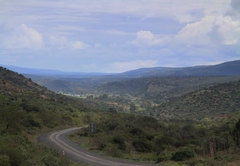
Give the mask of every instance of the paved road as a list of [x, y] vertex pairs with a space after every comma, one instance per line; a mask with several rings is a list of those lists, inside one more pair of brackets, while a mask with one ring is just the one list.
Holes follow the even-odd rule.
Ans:
[[70, 141], [66, 138], [68, 135], [73, 133], [82, 128], [83, 127], [75, 127], [77, 128], [73, 128], [67, 129], [52, 133], [44, 134], [38, 138], [38, 141], [42, 142], [48, 146], [53, 148], [61, 152], [61, 154], [64, 150], [64, 155], [69, 158], [75, 161], [86, 164], [90, 164], [92, 166], [156, 166], [156, 164], [134, 162], [125, 160], [112, 158], [98, 155], [85, 149], [81, 147], [75, 143]]

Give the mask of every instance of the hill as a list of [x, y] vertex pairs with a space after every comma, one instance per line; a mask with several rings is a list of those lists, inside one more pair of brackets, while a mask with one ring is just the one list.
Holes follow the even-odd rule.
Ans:
[[205, 66], [183, 67], [175, 68], [160, 67], [152, 68], [144, 68], [130, 71], [122, 73], [119, 75], [128, 76], [142, 77], [145, 76], [229, 76], [240, 75], [240, 60], [236, 60], [238, 61], [233, 61], [222, 63], [217, 65]]
[[55, 93], [49, 90], [47, 90], [47, 88], [42, 87], [32, 81], [30, 78], [28, 79], [22, 75], [15, 72], [13, 72], [5, 68], [0, 67], [0, 71], [1, 89], [1, 94], [12, 94], [12, 93], [20, 95], [26, 95], [28, 91], [29, 91], [42, 94], [42, 95], [53, 96]]
[[[150, 108], [147, 112], [157, 116], [158, 118], [171, 119], [171, 121], [159, 121], [152, 117], [140, 116], [136, 116], [132, 114], [121, 114], [115, 111], [108, 113], [95, 113], [96, 110], [84, 105], [77, 99], [57, 94], [35, 83], [30, 79], [4, 68], [0, 68], [0, 160], [0, 165], [47, 165], [70, 166], [71, 162], [57, 152], [42, 145], [36, 142], [36, 138], [40, 133], [55, 129], [84, 124], [94, 121], [98, 127], [92, 141], [88, 141], [89, 129], [79, 131], [76, 135], [70, 135], [71, 139], [75, 137], [78, 143], [80, 139], [87, 141], [87, 146], [104, 154], [130, 159], [158, 162], [166, 161], [184, 164], [192, 165], [192, 163], [207, 165], [223, 165], [230, 161], [238, 160], [239, 148], [238, 135], [236, 135], [240, 130], [238, 117], [239, 113], [234, 114], [230, 119], [218, 123], [215, 121], [205, 121], [204, 117], [214, 117], [224, 116], [239, 111], [240, 91], [240, 81], [233, 82], [215, 85], [211, 85], [213, 80], [218, 82], [239, 78], [237, 77], [178, 77], [161, 79], [157, 77], [141, 78], [132, 80], [124, 81], [117, 87], [123, 87], [131, 85], [129, 90], [135, 89], [137, 91], [146, 94], [154, 94], [155, 91], [160, 90], [157, 94], [177, 91], [177, 89], [183, 89], [189, 86], [194, 89], [196, 84], [208, 83], [208, 86], [194, 91], [177, 98], [173, 98], [167, 102]], [[216, 151], [212, 158], [207, 156], [212, 155], [209, 149], [214, 147], [216, 145]], [[101, 103], [104, 103], [108, 95], [101, 95]], [[59, 86], [64, 86], [66, 82], [58, 82]], [[202, 118], [201, 121], [192, 121], [196, 118]], [[180, 119], [188, 119], [192, 119], [185, 121]]]
[[85, 78], [76, 78], [69, 76], [60, 76], [62, 77], [54, 76], [42, 76], [30, 75], [26, 75], [24, 76], [32, 78], [32, 80], [42, 86], [46, 87], [51, 90], [55, 92], [60, 92], [74, 94], [80, 94], [78, 95], [94, 93], [98, 86], [105, 84], [106, 82], [110, 82], [123, 80], [130, 79], [126, 77], [105, 76], [83, 77]]
[[22, 75], [20, 75], [5, 68], [0, 67], [0, 165], [4, 165], [8, 166], [13, 165], [50, 165], [69, 166], [72, 164], [66, 158], [61, 156], [55, 151], [47, 148], [36, 142], [36, 137], [43, 132], [63, 127], [68, 127], [81, 124], [88, 122], [84, 116], [80, 116], [83, 112], [94, 111], [92, 108], [86, 106], [76, 99], [56, 94], [44, 87], [42, 87], [35, 83], [30, 79], [26, 78]]
[[[132, 89], [137, 88], [138, 92], [141, 88], [142, 92], [146, 91], [140, 85], [148, 86], [144, 84], [149, 81], [144, 81], [151, 77], [150, 80], [154, 77], [161, 77], [164, 79], [167, 77], [203, 77], [210, 76], [208, 77], [225, 76], [240, 76], [240, 60], [238, 61], [226, 62], [221, 64], [209, 66], [198, 66], [192, 67], [172, 68], [161, 67], [151, 68], [144, 68], [130, 71], [118, 74], [90, 73], [79, 73], [59, 72], [55, 73], [47, 70], [40, 75], [29, 70], [24, 70], [24, 71], [16, 69], [19, 73], [25, 74], [23, 75], [30, 78], [35, 82], [55, 92], [61, 92], [75, 94], [85, 94], [94, 93], [95, 91], [106, 91], [106, 93], [111, 90], [112, 92], [117, 89], [113, 89], [114, 86], [122, 86], [121, 90], [126, 91], [122, 88], [128, 86], [132, 83], [123, 82], [127, 80], [138, 81], [138, 85], [134, 83], [134, 87], [130, 88]], [[111, 89], [109, 90], [104, 90], [104, 87]], [[139, 83], [142, 81], [146, 82], [144, 83]], [[139, 80], [132, 80], [135, 79], [139, 78]]]
[[29, 68], [13, 66], [7, 65], [3, 65], [3, 67], [7, 68], [12, 71], [14, 71], [21, 74], [25, 75], [29, 75], [46, 76], [51, 76], [66, 77], [70, 77], [68, 76], [75, 77], [86, 77], [93, 76], [106, 75], [105, 73], [91, 72], [65, 72], [57, 70], [45, 69], [41, 69]]
[[171, 101], [161, 104], [153, 109], [154, 114], [158, 116], [157, 117], [165, 119], [165, 118], [186, 119], [197, 119], [202, 120], [200, 119], [207, 118], [214, 119], [223, 118], [232, 114], [240, 111], [240, 81], [231, 82], [215, 85], [192, 92], [184, 95]]
[[205, 76], [193, 77], [187, 76], [189, 77], [147, 77], [131, 79], [122, 81], [110, 82], [98, 87], [97, 91], [100, 93], [113, 94], [118, 95], [116, 94], [124, 95], [128, 94], [137, 97], [141, 98], [145, 100], [152, 100], [158, 103], [166, 101], [171, 100], [182, 95], [201, 88], [206, 87], [210, 85], [228, 82], [233, 81], [240, 80], [240, 76], [224, 77], [220, 77], [214, 76], [216, 77]]

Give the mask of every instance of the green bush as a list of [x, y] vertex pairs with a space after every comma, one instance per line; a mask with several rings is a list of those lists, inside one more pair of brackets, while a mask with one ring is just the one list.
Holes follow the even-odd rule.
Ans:
[[185, 149], [178, 151], [172, 154], [172, 158], [170, 158], [174, 161], [184, 161], [194, 157], [194, 154], [191, 150]]
[[157, 158], [157, 162], [161, 162], [170, 160], [172, 156], [172, 154], [165, 151], [164, 151], [162, 152], [161, 152]]
[[50, 156], [45, 156], [42, 160], [45, 165], [48, 166], [60, 166], [60, 162], [59, 158], [49, 155]]
[[149, 143], [145, 141], [136, 139], [134, 140], [133, 140], [132, 144], [136, 151], [141, 152], [151, 152], [152, 150], [152, 145]]
[[122, 136], [118, 135], [119, 136], [115, 136], [112, 140], [114, 144], [118, 144], [118, 149], [122, 150], [126, 150], [126, 146], [124, 138]]
[[41, 129], [42, 127], [40, 123], [34, 120], [30, 119], [29, 122], [33, 127], [37, 127]]
[[37, 106], [33, 105], [29, 105], [25, 107], [27, 108], [23, 109], [27, 112], [40, 112], [41, 110], [41, 108]]
[[113, 144], [106, 144], [106, 148], [105, 146], [106, 151], [108, 154], [109, 155], [113, 157], [120, 157], [118, 158], [122, 157], [123, 154], [122, 154], [121, 150], [119, 150], [117, 145]]
[[0, 155], [0, 165], [3, 166], [11, 166], [10, 159], [8, 155]]
[[23, 153], [20, 148], [14, 148], [10, 147], [12, 148], [6, 149], [6, 154], [9, 156], [11, 165], [16, 166], [21, 166], [19, 165], [24, 164], [25, 160]]

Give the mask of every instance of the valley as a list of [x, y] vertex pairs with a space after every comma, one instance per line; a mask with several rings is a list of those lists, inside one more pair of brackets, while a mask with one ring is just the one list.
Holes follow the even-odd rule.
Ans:
[[25, 70], [21, 73], [14, 72], [6, 68], [0, 67], [0, 122], [1, 126], [0, 131], [0, 165], [49, 165], [68, 166], [85, 165], [79, 160], [79, 164], [70, 160], [57, 151], [47, 147], [36, 140], [39, 136], [45, 133], [63, 129], [88, 125], [91, 121], [97, 125], [95, 133], [90, 133], [88, 128], [77, 130], [75, 134], [69, 135], [68, 139], [99, 155], [104, 155], [142, 163], [153, 163], [157, 165], [170, 165], [183, 166], [194, 165], [198, 166], [209, 165], [227, 165], [231, 163], [239, 163], [240, 139], [240, 72], [240, 61], [234, 61], [212, 66], [204, 66], [181, 68], [158, 68], [142, 69], [116, 74], [109, 74], [79, 75], [75, 73], [71, 75], [57, 75], [55, 70], [53, 75], [41, 75], [41, 71], [37, 70], [38, 74]]

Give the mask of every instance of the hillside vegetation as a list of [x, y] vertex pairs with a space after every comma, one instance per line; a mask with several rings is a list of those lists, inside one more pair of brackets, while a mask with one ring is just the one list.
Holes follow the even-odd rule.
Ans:
[[127, 80], [107, 83], [103, 85], [98, 88], [98, 93], [115, 94], [125, 95], [127, 94], [147, 100], [149, 99], [157, 102], [161, 102], [171, 100], [182, 95], [190, 92], [210, 85], [222, 83], [236, 80], [240, 80], [240, 76], [236, 76], [232, 77], [146, 77]]
[[[163, 83], [165, 87], [167, 83], [168, 84], [178, 84], [178, 81], [174, 80], [166, 80], [166, 78], [170, 78], [183, 77], [186, 81], [186, 78], [195, 77], [193, 80], [189, 79], [190, 84], [186, 85], [185, 87], [197, 86], [212, 83], [223, 83], [223, 79], [218, 80], [210, 77], [220, 77], [227, 76], [231, 77], [240, 75], [240, 60], [237, 61], [227, 62], [221, 64], [209, 66], [184, 67], [176, 68], [159, 67], [153, 68], [144, 68], [117, 74], [94, 75], [96, 76], [90, 75], [75, 75], [72, 73], [60, 75], [29, 75], [31, 72], [28, 74], [24, 72], [25, 76], [32, 78], [36, 82], [41, 85], [46, 87], [51, 90], [57, 92], [61, 92], [70, 94], [82, 95], [95, 94], [100, 92], [103, 93], [117, 93], [121, 92], [123, 93], [128, 92], [132, 94], [138, 95], [142, 93], [146, 93], [147, 87], [151, 81], [155, 81], [155, 78], [162, 78], [166, 82], [159, 82], [155, 84]], [[208, 82], [204, 82], [203, 77], [206, 77]], [[199, 84], [197, 81], [196, 77], [199, 77]], [[233, 81], [230, 77], [228, 81]], [[159, 87], [158, 89], [163, 89], [163, 87]], [[167, 90], [170, 87], [166, 87]], [[130, 80], [126, 82], [125, 80]]]
[[152, 117], [144, 116], [136, 116], [128, 114], [105, 114], [105, 116], [100, 119], [96, 120], [96, 133], [90, 134], [89, 129], [81, 130], [77, 133], [69, 137], [79, 143], [83, 146], [92, 150], [98, 153], [115, 157], [134, 160], [137, 161], [145, 161], [164, 164], [162, 165], [203, 166], [211, 166], [228, 165], [228, 163], [239, 159], [240, 145], [239, 147], [240, 122], [239, 118], [240, 114], [238, 113], [228, 119], [224, 119], [218, 122], [209, 121], [199, 122], [190, 120], [184, 121], [179, 120], [163, 121], [159, 121]]
[[[72, 135], [71, 138], [82, 145], [101, 154], [128, 159], [141, 160], [152, 162], [159, 162], [167, 165], [202, 166], [213, 166], [239, 164], [240, 132], [240, 80], [226, 83], [209, 85], [208, 87], [202, 88], [172, 99], [157, 106], [150, 107], [145, 111], [141, 111], [142, 114], [150, 114], [150, 116], [139, 116], [128, 114], [121, 114], [114, 112], [96, 121], [97, 130], [95, 134], [90, 134], [88, 129], [80, 131], [75, 135]], [[111, 100], [109, 96], [103, 95], [100, 100]], [[90, 136], [92, 141], [88, 142]], [[157, 119], [150, 117], [157, 116]], [[132, 113], [138, 113], [138, 110]], [[178, 79], [183, 81], [184, 79]]]
[[[95, 121], [97, 128], [96, 133], [90, 134], [89, 129], [81, 130], [76, 134], [69, 137], [89, 149], [102, 154], [133, 160], [142, 160], [152, 162], [158, 162], [166, 164], [210, 166], [226, 165], [230, 162], [238, 163], [240, 148], [240, 80], [240, 76], [218, 77], [208, 77], [204, 76], [196, 77], [146, 77], [133, 79], [106, 77], [102, 79], [97, 78], [81, 79], [81, 83], [90, 87], [96, 87], [100, 85], [99, 89], [92, 89], [94, 93], [80, 99], [57, 94], [35, 83], [30, 79], [4, 68], [0, 68], [0, 165], [12, 166], [29, 165], [43, 165], [69, 166], [74, 164], [62, 156], [56, 151], [48, 148], [36, 142], [36, 138], [43, 132], [74, 126], [84, 125]], [[57, 80], [52, 86], [57, 83], [60, 87], [71, 87], [71, 81], [75, 83], [72, 90], [78, 86], [78, 77], [65, 82]]]
[[0, 165], [5, 166], [42, 165], [50, 165], [67, 166], [73, 164], [54, 150], [49, 149], [40, 144], [36, 143], [36, 137], [43, 132], [59, 128], [73, 126], [88, 123], [87, 114], [88, 111], [92, 111], [94, 110], [84, 105], [76, 99], [67, 97], [62, 95], [58, 95], [53, 92], [48, 90], [45, 88], [40, 86], [28, 79], [7, 69], [0, 67]]
[[157, 117], [165, 119], [166, 118], [175, 118], [180, 119], [178, 118], [201, 119], [206, 117], [209, 118], [219, 118], [230, 115], [233, 113], [240, 111], [240, 80], [235, 82], [226, 83], [210, 86], [210, 87], [195, 91], [187, 94], [168, 102], [162, 104], [154, 108], [153, 109], [157, 115]]

